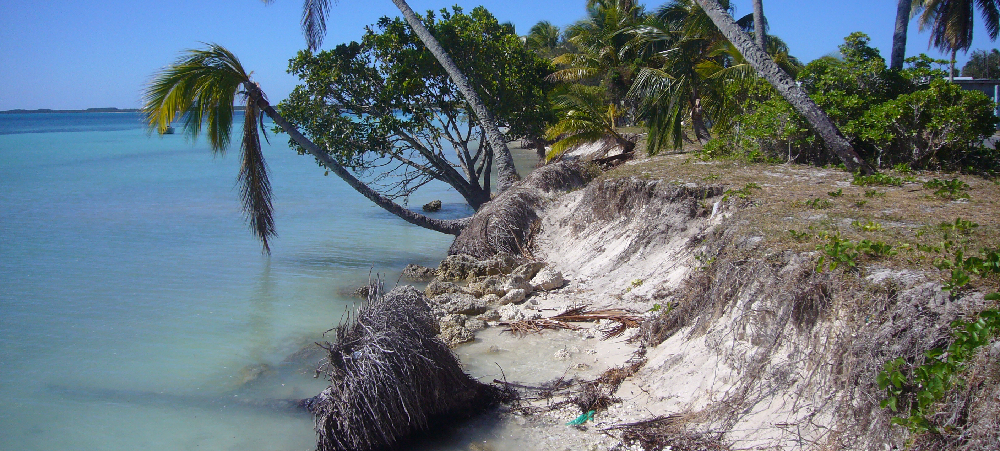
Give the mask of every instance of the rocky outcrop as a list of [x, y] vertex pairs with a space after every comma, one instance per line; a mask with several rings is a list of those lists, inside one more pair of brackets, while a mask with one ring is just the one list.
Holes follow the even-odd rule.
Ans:
[[425, 267], [420, 265], [412, 264], [408, 264], [404, 269], [402, 273], [402, 277], [407, 280], [419, 282], [430, 282], [436, 275], [436, 269]]
[[440, 210], [442, 206], [442, 202], [439, 200], [434, 200], [422, 206], [422, 210], [426, 212], [436, 212]]

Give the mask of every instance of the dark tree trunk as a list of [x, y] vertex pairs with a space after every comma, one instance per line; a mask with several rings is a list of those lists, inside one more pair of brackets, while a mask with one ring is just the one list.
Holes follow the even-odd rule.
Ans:
[[497, 161], [498, 174], [497, 189], [498, 193], [504, 191], [519, 179], [513, 160], [512, 155], [503, 138], [491, 114], [467, 79], [440, 44], [431, 34], [404, 0], [393, 0], [394, 4], [399, 8], [407, 22], [428, 49], [437, 59], [449, 75], [473, 110], [485, 132], [489, 144]]
[[895, 70], [901, 70], [904, 64], [908, 27], [911, 12], [912, 0], [899, 0], [897, 9], [890, 62], [890, 69]]
[[865, 174], [875, 173], [873, 169], [868, 163], [861, 159], [833, 122], [792, 78], [786, 73], [764, 52], [756, 46], [736, 23], [729, 14], [722, 9], [716, 0], [696, 0], [713, 22], [756, 70], [766, 80], [801, 114], [805, 117], [815, 131], [821, 136], [827, 147], [839, 157], [850, 171], [860, 171]]
[[318, 146], [299, 132], [297, 128], [288, 122], [262, 98], [258, 96], [256, 102], [261, 109], [299, 145], [312, 155], [328, 169], [346, 182], [357, 191], [382, 208], [412, 224], [447, 234], [459, 235], [468, 222], [469, 218], [458, 220], [442, 220], [428, 217], [407, 209], [376, 191], [358, 179]]
[[762, 5], [762, 0], [753, 0], [753, 14], [755, 38], [757, 45], [766, 52], [767, 48], [766, 42], [767, 38], [765, 28], [764, 17]]

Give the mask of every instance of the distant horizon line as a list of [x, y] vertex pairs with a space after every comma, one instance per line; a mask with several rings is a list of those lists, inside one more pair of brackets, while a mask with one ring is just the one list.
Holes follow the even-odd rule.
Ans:
[[[27, 114], [50, 113], [103, 113], [126, 112], [141, 112], [141, 109], [135, 108], [99, 107], [101, 108], [71, 109], [52, 109], [48, 108], [30, 109], [18, 109], [4, 110], [0, 111], [0, 114]], [[245, 111], [245, 106], [235, 106], [233, 110], [240, 111]]]

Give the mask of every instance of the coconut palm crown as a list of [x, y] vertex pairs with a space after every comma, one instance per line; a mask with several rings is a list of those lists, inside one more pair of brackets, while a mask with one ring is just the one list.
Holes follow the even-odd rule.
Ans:
[[209, 143], [214, 153], [223, 155], [230, 145], [234, 113], [237, 102], [246, 105], [241, 146], [241, 167], [238, 178], [244, 213], [251, 230], [262, 242], [264, 253], [270, 253], [268, 240], [276, 235], [273, 216], [272, 193], [262, 152], [259, 131], [263, 129], [261, 103], [266, 104], [266, 98], [257, 84], [253, 82], [236, 56], [220, 45], [207, 43], [208, 49], [187, 49], [179, 59], [156, 74], [145, 90], [142, 111], [145, 116], [149, 130], [163, 135], [172, 122], [179, 117], [183, 118], [185, 132], [196, 138], [205, 127]]

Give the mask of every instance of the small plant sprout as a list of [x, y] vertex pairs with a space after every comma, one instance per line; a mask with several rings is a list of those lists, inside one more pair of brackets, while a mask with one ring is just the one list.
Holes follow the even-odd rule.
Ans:
[[843, 190], [842, 188], [835, 191], [832, 191], [827, 193], [830, 197], [834, 197], [835, 198], [843, 196]]
[[971, 198], [966, 191], [971, 187], [968, 184], [958, 179], [945, 180], [943, 181], [936, 178], [924, 183], [923, 187], [930, 189], [936, 189], [933, 195], [946, 199], [954, 200], [961, 199], [966, 199]]
[[860, 230], [867, 232], [881, 231], [885, 228], [879, 223], [871, 221], [862, 222], [855, 220], [850, 224], [854, 227]]

